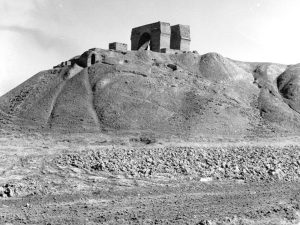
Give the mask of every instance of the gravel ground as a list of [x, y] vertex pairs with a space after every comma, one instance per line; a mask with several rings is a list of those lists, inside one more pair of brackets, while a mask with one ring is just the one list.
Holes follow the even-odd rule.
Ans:
[[230, 225], [237, 224], [258, 225], [273, 224], [290, 225], [299, 223], [300, 196], [299, 167], [299, 146], [294, 138], [280, 140], [276, 143], [272, 141], [241, 143], [236, 142], [184, 143], [153, 141], [132, 142], [128, 139], [111, 139], [90, 135], [86, 137], [81, 134], [70, 137], [60, 136], [56, 138], [37, 135], [30, 137], [4, 134], [0, 139], [0, 224], [94, 224], [191, 224]]
[[141, 177], [152, 178], [161, 174], [169, 175], [171, 177], [189, 177], [193, 179], [201, 179], [209, 178], [218, 180], [231, 179], [235, 179], [249, 181], [276, 181], [280, 180], [291, 181], [299, 181], [300, 173], [300, 147], [291, 145], [286, 147], [258, 146], [241, 146], [237, 147], [233, 146], [223, 147], [156, 147], [134, 148], [104, 148], [96, 150], [77, 153], [69, 153], [58, 156], [55, 160], [58, 164], [87, 169], [91, 171], [103, 171], [118, 174], [120, 173], [129, 177]]

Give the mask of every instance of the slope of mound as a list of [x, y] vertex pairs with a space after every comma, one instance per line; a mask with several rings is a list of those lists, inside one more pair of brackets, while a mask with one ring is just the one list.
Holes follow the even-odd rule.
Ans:
[[172, 135], [184, 137], [194, 137], [206, 135], [252, 136], [277, 131], [298, 131], [300, 122], [299, 111], [299, 78], [296, 66], [290, 67], [285, 71], [286, 66], [282, 65], [262, 63], [242, 63], [225, 58], [216, 53], [209, 53], [201, 56], [193, 53], [187, 53], [167, 54], [148, 51], [133, 51], [124, 53], [98, 49], [93, 49], [84, 53], [81, 57], [80, 62], [93, 52], [98, 58], [96, 63], [85, 68], [75, 65], [62, 67], [40, 72], [22, 84], [0, 98], [0, 109], [5, 113], [18, 119], [15, 123], [40, 129], [51, 130], [59, 129], [71, 132], [85, 131], [140, 132], [150, 132], [160, 135]]
[[298, 65], [291, 66], [283, 73], [277, 78], [277, 82], [278, 88], [285, 101], [291, 108], [299, 113], [300, 113], [300, 64], [296, 64]]

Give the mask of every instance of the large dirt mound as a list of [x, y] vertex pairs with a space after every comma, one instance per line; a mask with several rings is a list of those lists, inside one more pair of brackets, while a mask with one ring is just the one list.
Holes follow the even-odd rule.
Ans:
[[[289, 66], [266, 63], [247, 63], [231, 60], [216, 53], [209, 53], [202, 56], [192, 52], [171, 54], [142, 51], [119, 52], [97, 49], [93, 49], [100, 57], [98, 62], [88, 67], [84, 68], [77, 65], [61, 67], [41, 72], [37, 74], [0, 98], [0, 110], [16, 124], [37, 129], [54, 130], [63, 130], [73, 132], [83, 131], [144, 132], [185, 137], [194, 137], [206, 135], [250, 136], [267, 134], [279, 132], [299, 132], [300, 122], [299, 65]], [[87, 55], [89, 51], [83, 54]]]

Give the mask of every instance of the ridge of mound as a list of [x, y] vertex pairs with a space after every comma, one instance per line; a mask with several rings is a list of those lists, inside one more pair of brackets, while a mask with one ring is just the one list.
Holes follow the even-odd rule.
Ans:
[[278, 88], [286, 103], [294, 110], [299, 113], [300, 113], [300, 64], [299, 64], [292, 66], [288, 67], [288, 69], [277, 78], [277, 82]]
[[[160, 135], [171, 135], [196, 138], [204, 135], [252, 136], [269, 134], [279, 132], [299, 132], [300, 120], [299, 65], [289, 66], [267, 63], [248, 63], [235, 61], [224, 57], [216, 53], [210, 53], [203, 55], [189, 52], [172, 54], [159, 53], [148, 51], [139, 51], [121, 52], [98, 49], [92, 49], [75, 58], [79, 63], [40, 72], [0, 98], [0, 110], [6, 114], [13, 117], [13, 122], [21, 126], [50, 131], [57, 130], [62, 130], [70, 132], [81, 132], [85, 131], [102, 132], [106, 131], [119, 132], [148, 132]], [[85, 67], [84, 60], [91, 54], [97, 54], [97, 60], [95, 64]]]

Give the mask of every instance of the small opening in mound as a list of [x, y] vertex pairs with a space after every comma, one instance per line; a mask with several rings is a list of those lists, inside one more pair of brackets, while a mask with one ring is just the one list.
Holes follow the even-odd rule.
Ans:
[[91, 64], [95, 64], [96, 62], [96, 56], [97, 55], [93, 54], [91, 56]]
[[92, 92], [95, 92], [96, 90], [96, 84], [92, 86]]

